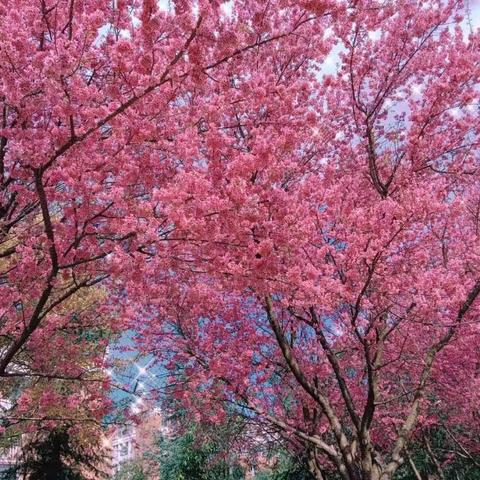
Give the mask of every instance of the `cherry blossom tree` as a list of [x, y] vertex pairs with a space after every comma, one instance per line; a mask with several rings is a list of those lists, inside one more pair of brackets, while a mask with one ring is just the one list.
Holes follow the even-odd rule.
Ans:
[[[131, 299], [138, 297], [137, 324], [145, 350], [153, 353], [172, 370], [176, 393], [196, 414], [221, 419], [223, 402], [236, 404], [245, 414], [279, 429], [295, 446], [310, 451], [312, 472], [321, 480], [325, 470], [334, 469], [345, 479], [390, 480], [407, 458], [408, 446], [422, 430], [444, 423], [478, 429], [479, 381], [478, 321], [480, 284], [478, 168], [479, 34], [462, 27], [464, 8], [463, 2], [402, 0], [394, 2], [359, 1], [335, 6], [324, 29], [317, 27], [297, 46], [271, 45], [269, 61], [261, 55], [233, 76], [227, 63], [220, 67], [200, 96], [192, 95], [179, 107], [202, 113], [201, 120], [184, 126], [190, 141], [177, 153], [179, 163], [172, 171], [172, 181], [152, 191], [164, 224], [163, 235], [149, 246], [150, 259], [142, 270], [143, 286], [130, 286]], [[325, 69], [325, 53], [332, 47], [335, 69]], [[215, 85], [228, 77], [230, 86], [217, 96]]]
[[107, 411], [109, 404], [105, 395], [109, 387], [109, 379], [103, 366], [106, 353], [105, 343], [111, 336], [107, 326], [108, 318], [102, 318], [95, 309], [104, 296], [101, 291], [85, 290], [81, 294], [72, 295], [57, 311], [69, 319], [68, 324], [54, 327], [51, 325], [45, 326], [42, 336], [33, 335], [27, 346], [16, 356], [2, 382], [0, 391], [3, 401], [1, 413], [1, 428], [7, 430], [6, 435], [30, 432], [53, 427], [56, 423], [75, 422], [88, 428], [90, 424], [99, 426], [99, 422]]
[[242, 412], [281, 431], [295, 446], [309, 452], [312, 471], [320, 479], [324, 469], [336, 469], [344, 479], [390, 480], [406, 458], [407, 447], [422, 430], [443, 423], [478, 426], [478, 314], [479, 274], [478, 113], [479, 37], [463, 19], [467, 7], [459, 0], [337, 1], [249, 0], [221, 1], [87, 0], [4, 0], [0, 6], [1, 105], [0, 154], [1, 224], [0, 377], [13, 375], [15, 363], [26, 351], [40, 374], [46, 373], [50, 334], [68, 326], [72, 317], [63, 309], [70, 297], [95, 286], [108, 293], [96, 308], [113, 332], [132, 327], [138, 330], [143, 347], [181, 376], [175, 392], [195, 412], [221, 417], [224, 402], [235, 403]]
[[[171, 237], [171, 223], [161, 214], [157, 192], [174, 180], [190, 150], [191, 131], [204, 132], [217, 104], [228, 102], [233, 112], [237, 100], [228, 99], [238, 78], [250, 78], [249, 97], [253, 98], [264, 74], [256, 78], [256, 70], [269, 63], [270, 48], [275, 48], [278, 55], [298, 57], [306, 44], [319, 48], [318, 56], [329, 48], [313, 35], [327, 24], [335, 7], [326, 2], [314, 7], [308, 2], [237, 1], [234, 8], [220, 2], [179, 0], [160, 4], [153, 0], [40, 0], [35, 2], [6, 0], [0, 6], [0, 110], [0, 280], [0, 375], [3, 379], [2, 392], [11, 377], [26, 376], [35, 379], [83, 380], [78, 356], [85, 344], [72, 342], [67, 332], [87, 330], [90, 325], [116, 333], [125, 328], [132, 314], [127, 290], [143, 289], [142, 265], [151, 258], [153, 242]], [[88, 314], [72, 315], [72, 300], [93, 291], [103, 293]], [[101, 340], [94, 363], [102, 368], [106, 339]], [[285, 74], [293, 74], [300, 64], [297, 60], [285, 68]], [[62, 403], [55, 395], [49, 395], [46, 404]], [[36, 409], [35, 395], [30, 399]]]

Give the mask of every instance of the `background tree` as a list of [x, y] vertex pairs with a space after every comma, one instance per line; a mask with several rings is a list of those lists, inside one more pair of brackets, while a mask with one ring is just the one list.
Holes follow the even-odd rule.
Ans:
[[16, 465], [1, 475], [5, 480], [21, 478], [29, 478], [33, 480], [86, 480], [90, 478], [107, 478], [105, 471], [105, 453], [100, 446], [94, 442], [100, 438], [100, 431], [89, 430], [90, 438], [82, 440], [74, 431], [77, 427], [65, 424], [39, 433], [27, 440], [22, 447], [21, 455]]
[[280, 448], [276, 453], [277, 457], [275, 466], [271, 470], [261, 471], [255, 476], [255, 480], [313, 480], [314, 478], [310, 472], [307, 463], [307, 459], [296, 458], [291, 456], [288, 452], [282, 451]]
[[458, 429], [442, 428], [433, 428], [423, 433], [422, 437], [416, 439], [409, 451], [406, 463], [399, 473], [398, 478], [402, 480], [422, 480], [426, 479], [457, 480], [475, 479], [480, 478], [480, 458], [475, 443], [465, 442], [469, 435], [458, 433]]
[[160, 440], [159, 447], [159, 477], [166, 480], [181, 480], [185, 479], [200, 480], [239, 480], [244, 478], [244, 473], [232, 449], [225, 430], [218, 432], [218, 426], [215, 430], [215, 436], [212, 436], [212, 429], [208, 432], [198, 426], [188, 430], [178, 437], [170, 439], [166, 438]]
[[138, 463], [133, 461], [134, 462], [128, 462], [121, 466], [120, 471], [116, 472], [113, 478], [115, 480], [148, 480], [148, 478], [144, 471], [142, 465]]

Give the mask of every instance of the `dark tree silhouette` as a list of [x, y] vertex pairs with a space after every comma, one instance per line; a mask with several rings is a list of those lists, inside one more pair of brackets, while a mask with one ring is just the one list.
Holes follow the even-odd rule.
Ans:
[[1, 480], [12, 480], [26, 477], [30, 480], [86, 480], [86, 475], [94, 473], [98, 478], [107, 478], [104, 471], [105, 465], [105, 455], [97, 445], [87, 444], [73, 437], [68, 427], [63, 426], [53, 429], [45, 434], [39, 434], [22, 448], [22, 454], [16, 465], [0, 475]]

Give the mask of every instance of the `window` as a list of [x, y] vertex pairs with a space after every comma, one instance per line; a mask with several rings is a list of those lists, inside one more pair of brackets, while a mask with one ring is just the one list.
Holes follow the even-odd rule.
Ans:
[[120, 445], [120, 456], [122, 456], [123, 457], [128, 455], [129, 449], [129, 444], [127, 443], [123, 443], [121, 444]]

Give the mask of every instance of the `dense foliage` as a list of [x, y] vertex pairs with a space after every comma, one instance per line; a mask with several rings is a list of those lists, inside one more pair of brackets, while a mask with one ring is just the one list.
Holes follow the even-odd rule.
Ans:
[[295, 458], [280, 449], [275, 453], [276, 457], [276, 462], [274, 467], [270, 469], [258, 472], [255, 476], [255, 480], [314, 480], [314, 478], [308, 469], [307, 462], [303, 459]]
[[118, 472], [117, 471], [113, 477], [113, 480], [148, 480], [148, 478], [140, 464], [134, 461], [128, 462], [121, 466]]
[[99, 478], [106, 478], [105, 452], [94, 443], [80, 443], [78, 437], [67, 427], [58, 427], [47, 432], [37, 433], [35, 438], [25, 440], [22, 446], [21, 456], [18, 460], [17, 464], [4, 473], [0, 474], [3, 480], [15, 480], [19, 478], [27, 478], [31, 480], [87, 480], [92, 474]]
[[196, 437], [192, 431], [173, 440], [163, 440], [160, 446], [162, 454], [160, 461], [160, 478], [167, 480], [241, 480], [243, 477], [243, 470], [237, 465], [229, 463], [222, 457], [229, 454], [221, 445], [209, 443], [204, 443]]

